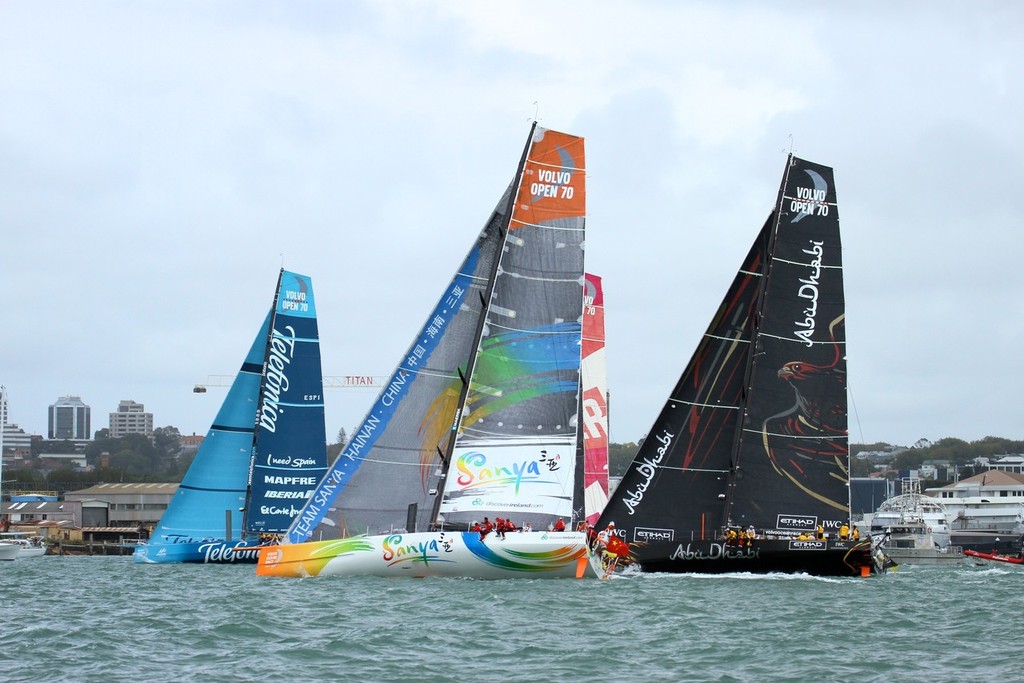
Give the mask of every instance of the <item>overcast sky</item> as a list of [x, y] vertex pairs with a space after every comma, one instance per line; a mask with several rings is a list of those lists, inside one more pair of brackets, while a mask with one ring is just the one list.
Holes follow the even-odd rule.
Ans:
[[[123, 398], [143, 402], [159, 426], [175, 425], [185, 434], [206, 432], [227, 389], [194, 395], [192, 385], [236, 372], [268, 308], [280, 266], [313, 277], [326, 375], [390, 375], [511, 178], [535, 114], [543, 126], [586, 137], [588, 181], [587, 268], [605, 278], [612, 441], [634, 441], [646, 433], [693, 351], [775, 199], [787, 152], [834, 167], [845, 257], [851, 440], [856, 443], [995, 436], [1024, 439], [1024, 279], [1022, 275], [1024, 195], [1024, 6], [1011, 2], [722, 3], [718, 2], [295, 2], [1, 2], [0, 14], [0, 282], [8, 295], [0, 338], [0, 381], [8, 389], [11, 421], [45, 435], [47, 407], [63, 395], [78, 395], [91, 407], [96, 431]], [[327, 392], [327, 434], [358, 425], [375, 392], [337, 389]]]

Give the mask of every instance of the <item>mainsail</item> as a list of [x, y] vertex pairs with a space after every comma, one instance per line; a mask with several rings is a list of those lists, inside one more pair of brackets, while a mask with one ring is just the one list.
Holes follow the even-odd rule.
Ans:
[[509, 221], [504, 249], [501, 253], [457, 427], [439, 512], [445, 524], [463, 528], [487, 515], [515, 515], [516, 521], [540, 528], [558, 519], [582, 518], [582, 500], [575, 496], [584, 268], [585, 175], [582, 139], [539, 129], [527, 151]]
[[311, 278], [281, 269], [272, 306], [264, 320], [204, 440], [147, 545], [139, 547], [134, 554], [138, 562], [213, 562], [256, 561], [255, 553], [234, 552], [232, 548], [251, 547], [247, 534], [278, 533], [286, 529], [327, 467], [321, 360]]
[[260, 392], [255, 418], [255, 432], [250, 453], [250, 470], [244, 527], [247, 532], [282, 534], [287, 530], [327, 468], [322, 368], [316, 311], [311, 282], [308, 277], [282, 270], [274, 306], [274, 316], [262, 365]]
[[[836, 531], [849, 520], [844, 305], [840, 233], [832, 169], [790, 156], [775, 208], [757, 237], [697, 349], [600, 518], [598, 527], [615, 521], [618, 534], [631, 544], [631, 558], [647, 571], [804, 571], [823, 574], [858, 573], [871, 562], [864, 548], [837, 538]], [[753, 536], [758, 540], [729, 545], [728, 529], [742, 529], [737, 538]]]
[[579, 375], [585, 193], [582, 138], [533, 126], [515, 176], [470, 251], [343, 453], [332, 465], [287, 535], [291, 543], [401, 530], [411, 532], [439, 528], [464, 528], [487, 513], [512, 505], [521, 519], [546, 524], [556, 516], [570, 517], [575, 503], [571, 489], [575, 470], [576, 412]]

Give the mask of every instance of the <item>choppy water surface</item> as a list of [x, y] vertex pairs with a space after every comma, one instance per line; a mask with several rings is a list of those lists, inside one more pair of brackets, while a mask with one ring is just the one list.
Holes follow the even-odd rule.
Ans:
[[303, 680], [502, 681], [664, 680], [681, 681], [944, 681], [1021, 679], [1021, 665], [1017, 642], [1024, 623], [1019, 600], [1024, 571], [972, 567], [948, 568], [903, 567], [891, 575], [869, 579], [817, 579], [804, 576], [749, 576], [644, 575], [603, 581], [332, 578], [296, 580], [258, 579], [250, 566], [138, 565], [123, 557], [49, 557], [0, 564], [0, 681], [298, 681]]

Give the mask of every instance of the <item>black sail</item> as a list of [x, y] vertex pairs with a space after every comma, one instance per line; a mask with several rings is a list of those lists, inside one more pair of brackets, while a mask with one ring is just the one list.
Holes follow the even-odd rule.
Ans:
[[699, 572], [804, 572], [819, 575], [865, 575], [885, 570], [885, 563], [873, 556], [871, 542], [848, 537], [841, 528], [849, 520], [849, 492], [843, 275], [838, 215], [832, 169], [790, 156], [774, 210], [756, 239], [691, 360], [597, 523], [600, 529], [615, 523], [615, 532], [630, 550], [608, 550], [618, 559], [609, 566], [637, 563], [642, 571]]
[[739, 449], [730, 521], [738, 525], [787, 533], [820, 525], [833, 531], [849, 518], [845, 310], [839, 222], [832, 168], [792, 157], [776, 208], [774, 233], [751, 366], [746, 409]]

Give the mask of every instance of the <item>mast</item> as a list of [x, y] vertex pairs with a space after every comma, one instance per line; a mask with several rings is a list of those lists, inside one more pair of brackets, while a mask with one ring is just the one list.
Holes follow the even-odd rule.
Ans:
[[267, 370], [271, 348], [271, 341], [274, 335], [278, 304], [284, 272], [283, 266], [280, 271], [271, 308], [270, 317], [264, 351], [264, 355], [259, 390], [257, 394], [257, 403], [254, 413], [254, 420], [244, 505], [239, 537], [244, 540], [248, 532], [247, 527], [250, 514], [250, 502], [257, 449], [258, 436], [260, 429], [260, 405], [266, 386]]
[[445, 451], [442, 457], [442, 471], [440, 476], [431, 516], [432, 526], [436, 529], [441, 506], [444, 496], [444, 490], [452, 458], [456, 445], [458, 429], [462, 420], [479, 349], [487, 319], [487, 312], [489, 308], [501, 262], [505, 250], [514, 203], [518, 195], [523, 176], [523, 172], [532, 146], [537, 124], [536, 119], [531, 125], [527, 141], [520, 159], [509, 196], [507, 210], [499, 227], [502, 243], [490, 271], [485, 295], [481, 295], [482, 312], [477, 323], [473, 342], [464, 373], [460, 372], [460, 378], [462, 383], [457, 408], [453, 418]]

